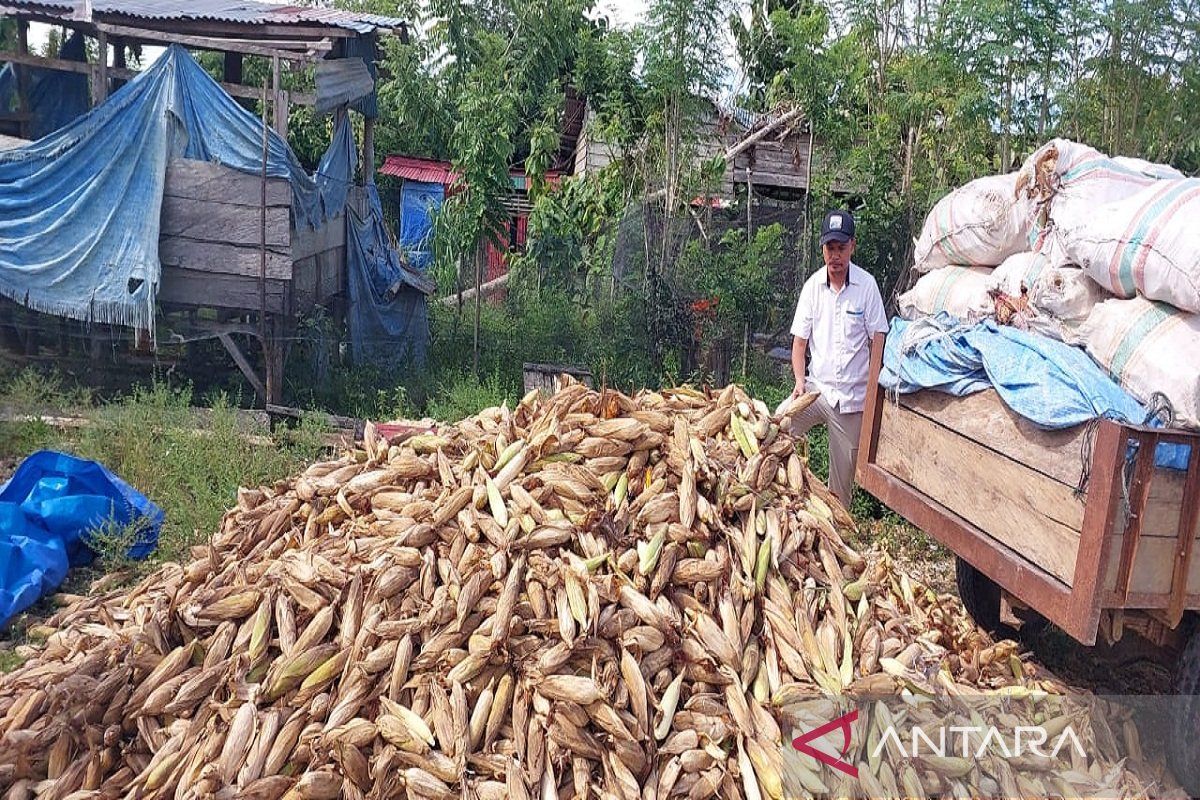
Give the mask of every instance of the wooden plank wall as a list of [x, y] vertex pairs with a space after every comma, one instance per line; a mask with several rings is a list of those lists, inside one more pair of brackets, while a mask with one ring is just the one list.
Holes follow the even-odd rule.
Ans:
[[807, 163], [808, 141], [805, 137], [793, 136], [781, 142], [769, 141], [761, 142], [744, 151], [735, 158], [732, 170], [733, 182], [746, 183], [748, 175], [754, 185], [808, 189]]
[[[217, 276], [231, 276], [258, 279], [261, 273], [262, 228], [261, 211], [262, 184], [260, 178], [216, 164], [187, 160], [173, 160], [168, 167], [160, 224], [160, 260], [164, 266]], [[290, 210], [291, 188], [285, 179], [267, 179], [266, 273], [269, 280], [290, 281], [292, 271]], [[204, 305], [204, 297], [197, 297], [194, 304]]]
[[[719, 190], [721, 196], [733, 198], [734, 183], [746, 183], [749, 168], [754, 185], [806, 189], [808, 185], [807, 167], [809, 143], [806, 135], [796, 134], [778, 142], [769, 137], [738, 155], [732, 165], [728, 165]], [[700, 159], [707, 159], [723, 154], [744, 137], [745, 131], [735, 123], [727, 121], [723, 122], [713, 113], [700, 123], [698, 132], [697, 151]], [[595, 138], [589, 133], [588, 125], [594, 117], [589, 109], [575, 152], [574, 175], [595, 173], [615, 159], [613, 147]]]

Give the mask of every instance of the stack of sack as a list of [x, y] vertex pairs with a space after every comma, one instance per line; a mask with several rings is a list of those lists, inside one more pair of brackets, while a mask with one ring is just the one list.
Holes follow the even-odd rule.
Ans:
[[916, 284], [899, 298], [899, 315], [910, 320], [946, 312], [970, 325], [989, 317], [1082, 347], [1125, 389], [1146, 405], [1169, 404], [1176, 426], [1200, 428], [1200, 277], [1200, 179], [1189, 179], [1173, 168], [1135, 158], [1110, 157], [1087, 145], [1055, 138], [1030, 155], [1017, 172], [974, 180], [944, 196], [932, 209], [915, 244]]

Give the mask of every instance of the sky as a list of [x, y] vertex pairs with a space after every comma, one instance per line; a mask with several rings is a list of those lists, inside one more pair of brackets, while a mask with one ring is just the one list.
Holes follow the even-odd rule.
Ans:
[[647, 0], [598, 0], [596, 9], [601, 13], [607, 15], [617, 27], [628, 27], [642, 21], [646, 13]]

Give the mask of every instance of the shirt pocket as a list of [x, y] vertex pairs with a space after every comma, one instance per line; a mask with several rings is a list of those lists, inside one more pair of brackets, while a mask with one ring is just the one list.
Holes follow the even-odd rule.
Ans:
[[848, 345], [859, 346], [866, 338], [866, 316], [864, 310], [848, 307], [842, 315], [842, 322], [844, 338]]

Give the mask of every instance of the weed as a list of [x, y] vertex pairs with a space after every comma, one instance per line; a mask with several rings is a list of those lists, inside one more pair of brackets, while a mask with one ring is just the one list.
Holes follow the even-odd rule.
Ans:
[[437, 397], [429, 403], [428, 413], [432, 418], [452, 424], [477, 413], [484, 409], [498, 406], [507, 401], [510, 408], [514, 405], [516, 398], [503, 383], [498, 372], [494, 372], [481, 381], [469, 374], [460, 374], [441, 386]]
[[112, 573], [128, 570], [136, 566], [136, 562], [131, 558], [130, 553], [136, 545], [144, 541], [150, 532], [150, 521], [143, 518], [124, 526], [110, 519], [87, 534], [85, 538], [86, 543], [96, 556], [95, 567], [105, 573]]
[[162, 507], [166, 515], [155, 559], [177, 559], [183, 557], [191, 545], [216, 530], [226, 509], [234, 504], [238, 487], [266, 484], [287, 476], [319, 455], [321, 427], [311, 415], [268, 447], [258, 443], [257, 437], [269, 436], [270, 430], [241, 416], [224, 395], [217, 395], [201, 421], [191, 413], [191, 391], [156, 384], [96, 410], [94, 424], [84, 429], [78, 446], [79, 456], [103, 462]]
[[0, 674], [10, 672], [18, 668], [24, 663], [26, 659], [12, 650], [8, 649], [0, 649]]

